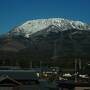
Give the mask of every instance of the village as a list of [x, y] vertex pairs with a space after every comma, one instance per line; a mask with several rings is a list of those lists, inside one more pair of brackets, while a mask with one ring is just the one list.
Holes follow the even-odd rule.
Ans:
[[[76, 69], [60, 69], [60, 67], [44, 67], [32, 68], [34, 67], [30, 68], [26, 68], [22, 69], [18, 66], [0, 66], [0, 90], [90, 90], [90, 74], [88, 70], [88, 73], [82, 72], [78, 72], [77, 67], [74, 68]], [[89, 63], [88, 66], [89, 67]], [[89, 70], [89, 68], [87, 69]]]

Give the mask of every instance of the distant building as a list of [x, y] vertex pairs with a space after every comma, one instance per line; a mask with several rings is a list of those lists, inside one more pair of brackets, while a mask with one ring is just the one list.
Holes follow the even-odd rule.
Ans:
[[[34, 87], [35, 88], [39, 83], [39, 82], [38, 78], [36, 74], [36, 72], [29, 70], [0, 70], [0, 90], [22, 90], [23, 87], [23, 90], [33, 90]], [[32, 89], [30, 89], [31, 87]], [[37, 90], [36, 88], [35, 90]], [[27, 88], [29, 89], [26, 89]]]
[[17, 87], [22, 85], [22, 84], [15, 80], [7, 76], [5, 77], [0, 77], [0, 90], [16, 90], [20, 87]]

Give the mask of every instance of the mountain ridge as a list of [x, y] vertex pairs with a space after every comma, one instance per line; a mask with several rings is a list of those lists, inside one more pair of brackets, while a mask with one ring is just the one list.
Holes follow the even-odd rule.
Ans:
[[68, 30], [69, 29], [73, 29], [86, 30], [90, 30], [90, 26], [87, 24], [80, 21], [76, 21], [60, 18], [51, 18], [47, 19], [40, 19], [27, 21], [23, 24], [17, 27], [10, 32], [10, 34], [13, 33], [11, 34], [17, 35], [21, 35], [21, 34], [28, 38], [29, 38], [30, 34], [31, 36], [32, 34], [47, 28], [52, 25], [57, 27], [60, 28], [60, 31]]

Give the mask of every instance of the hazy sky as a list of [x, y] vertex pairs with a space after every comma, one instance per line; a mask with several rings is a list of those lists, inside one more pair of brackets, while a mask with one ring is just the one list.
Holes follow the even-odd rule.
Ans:
[[86, 22], [90, 24], [90, 0], [0, 0], [0, 34], [4, 33], [10, 30], [16, 26], [17, 26], [28, 20], [36, 19], [39, 18], [39, 19], [42, 18], [52, 18], [57, 17], [71, 19], [76, 20], [80, 20]]

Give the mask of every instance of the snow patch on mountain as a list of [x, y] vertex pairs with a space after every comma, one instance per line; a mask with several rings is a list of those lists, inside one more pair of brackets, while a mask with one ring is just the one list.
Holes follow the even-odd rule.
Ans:
[[16, 35], [21, 35], [21, 34], [28, 38], [29, 36], [37, 32], [49, 27], [51, 25], [55, 26], [59, 28], [61, 29], [59, 30], [65, 31], [63, 30], [73, 29], [86, 30], [90, 30], [90, 26], [87, 24], [80, 21], [76, 21], [60, 18], [51, 18], [49, 19], [42, 19], [32, 20], [28, 21], [14, 29], [11, 33], [15, 34]]

